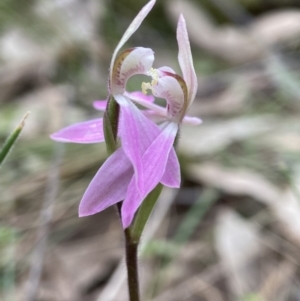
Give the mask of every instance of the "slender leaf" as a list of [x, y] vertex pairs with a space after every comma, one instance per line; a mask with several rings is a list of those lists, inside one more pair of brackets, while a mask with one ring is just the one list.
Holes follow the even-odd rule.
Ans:
[[0, 151], [0, 165], [2, 164], [10, 151], [16, 142], [25, 124], [25, 120], [26, 120], [29, 114], [29, 112], [27, 112], [19, 124], [10, 136], [8, 137]]

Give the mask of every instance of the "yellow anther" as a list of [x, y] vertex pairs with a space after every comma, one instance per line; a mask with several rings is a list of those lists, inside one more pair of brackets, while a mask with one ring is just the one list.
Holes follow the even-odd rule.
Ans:
[[149, 83], [147, 83], [143, 82], [142, 85], [142, 91], [146, 96], [147, 94], [147, 90], [151, 90], [152, 92], [152, 85]]
[[153, 91], [153, 86], [157, 85], [159, 77], [157, 70], [158, 69], [151, 68], [147, 73], [148, 75], [152, 77], [151, 83], [147, 82], [148, 83], [143, 82], [142, 85], [142, 92], [145, 94], [147, 94], [147, 90], [149, 90]]
[[157, 85], [159, 77], [157, 70], [158, 69], [151, 68], [148, 72], [149, 76], [153, 77], [152, 78], [151, 85], [153, 86]]

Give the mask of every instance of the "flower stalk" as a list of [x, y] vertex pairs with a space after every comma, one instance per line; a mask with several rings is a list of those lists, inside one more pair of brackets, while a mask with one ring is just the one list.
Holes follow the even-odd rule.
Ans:
[[125, 238], [126, 259], [127, 275], [128, 290], [129, 296], [129, 300], [132, 301], [140, 301], [139, 279], [138, 266], [138, 251], [139, 241], [135, 241], [132, 236], [129, 228], [128, 228], [124, 230]]

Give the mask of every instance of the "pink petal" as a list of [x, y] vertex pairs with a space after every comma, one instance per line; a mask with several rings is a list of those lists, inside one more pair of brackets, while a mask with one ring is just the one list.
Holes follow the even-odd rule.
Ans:
[[126, 84], [129, 78], [134, 75], [139, 74], [147, 74], [149, 69], [151, 68], [154, 60], [154, 54], [151, 48], [135, 47], [137, 48], [131, 48], [124, 51], [116, 58], [114, 66], [113, 65], [111, 84], [111, 94], [123, 94], [125, 91]]
[[[122, 138], [122, 144], [126, 154], [127, 147], [123, 145], [127, 143], [129, 148], [132, 143], [136, 143], [139, 147], [140, 154], [143, 154], [153, 141], [161, 132], [160, 128], [146, 117], [144, 115], [126, 96], [122, 95], [114, 95], [115, 99], [121, 107], [120, 126], [120, 135]], [[134, 132], [131, 131], [131, 127], [133, 127]]]
[[135, 174], [142, 174], [142, 165], [141, 161], [142, 155], [142, 150], [140, 146], [143, 141], [143, 137], [141, 136], [141, 132], [139, 128], [140, 123], [139, 118], [141, 114], [137, 108], [131, 103], [131, 101], [122, 95], [116, 95], [115, 99], [121, 107], [121, 112], [119, 124], [119, 135], [121, 136], [122, 146], [127, 156], [132, 163], [134, 170]]
[[101, 111], [105, 111], [106, 109], [107, 104], [107, 100], [97, 100], [93, 102], [93, 107], [97, 110]]
[[163, 185], [174, 188], [178, 188], [180, 187], [181, 179], [180, 165], [175, 151], [173, 147], [170, 152], [164, 174], [161, 180], [160, 181]]
[[133, 220], [135, 213], [140, 205], [144, 198], [140, 193], [139, 189], [137, 188], [135, 176], [133, 176], [131, 181], [128, 187], [125, 200], [123, 202], [121, 211], [122, 223], [124, 229], [128, 228], [131, 224]]
[[121, 147], [109, 157], [101, 167], [89, 185], [81, 201], [79, 208], [79, 217], [95, 214], [124, 199], [126, 194], [127, 188], [133, 175], [133, 168]]
[[112, 73], [115, 60], [119, 51], [132, 35], [139, 27], [140, 26], [142, 22], [151, 10], [154, 5], [156, 1], [155, 0], [151, 0], [143, 7], [135, 18], [131, 23], [127, 29], [116, 47], [112, 56], [112, 58], [110, 66], [110, 82], [112, 82]]
[[153, 142], [147, 150], [143, 156], [143, 172], [142, 176], [143, 186], [142, 192], [139, 188], [139, 184], [137, 183], [136, 174], [134, 176], [132, 180], [129, 185], [126, 196], [122, 206], [122, 219], [123, 227], [126, 228], [130, 225], [134, 217], [135, 213], [144, 199], [150, 191], [152, 191], [159, 182], [164, 174], [170, 152], [172, 148], [178, 129], [178, 125], [175, 123], [168, 123], [163, 131]]
[[164, 76], [165, 73], [171, 73], [176, 74], [176, 72], [171, 68], [167, 66], [164, 66], [157, 69], [158, 73], [159, 71], [159, 76]]
[[164, 122], [167, 120], [166, 113], [166, 109], [164, 113], [164, 115], [162, 115], [156, 112], [149, 110], [141, 110], [141, 111], [146, 117], [152, 121], [157, 124]]
[[[168, 116], [172, 121], [181, 122], [186, 110], [185, 100], [185, 96], [184, 91], [178, 80], [179, 76], [167, 75], [160, 78], [157, 85], [153, 87], [153, 94], [158, 97], [166, 99], [168, 106]], [[181, 81], [184, 80], [180, 77]]]
[[[146, 196], [140, 193], [139, 189], [137, 189], [136, 182], [133, 177], [128, 187], [125, 200], [124, 200], [122, 208], [122, 223], [124, 229], [128, 228], [131, 224], [133, 220], [135, 214], [140, 205]], [[180, 187], [180, 168], [178, 160], [174, 148], [172, 148], [169, 155], [168, 161], [165, 172], [161, 181], [162, 184], [171, 187], [176, 188]]]
[[[135, 91], [131, 92], [125, 92], [125, 95], [129, 98], [134, 101], [139, 101], [149, 103], [153, 103], [155, 99], [153, 95], [146, 95], [140, 91]], [[93, 102], [93, 107], [97, 110], [101, 111], [105, 111], [107, 104], [107, 100], [97, 100]]]
[[[140, 180], [143, 184], [144, 189], [142, 193], [146, 196], [150, 191], [154, 189], [156, 185], [160, 182], [165, 172], [166, 167], [171, 149], [173, 148], [174, 141], [178, 130], [178, 123], [171, 122], [166, 124], [166, 126], [161, 133], [152, 143], [147, 149], [142, 158], [143, 170], [142, 179]], [[178, 164], [177, 168], [178, 170], [179, 166], [176, 155], [174, 159], [174, 153], [173, 152], [171, 159], [176, 161], [171, 161], [171, 164]]]
[[186, 24], [184, 17], [180, 15], [177, 28], [177, 38], [179, 50], [178, 58], [179, 62], [183, 75], [183, 77], [187, 85], [189, 93], [188, 100], [189, 98], [189, 107], [194, 100], [198, 87], [198, 83], [196, 74], [194, 69], [193, 62], [188, 35]]
[[158, 136], [161, 131], [159, 127], [142, 114], [140, 110], [126, 97], [123, 95], [115, 95], [115, 98], [121, 107], [120, 125], [120, 129], [119, 133], [122, 140], [122, 147], [129, 159], [132, 163], [137, 178], [142, 178], [142, 158], [143, 154], [150, 145], [154, 139]]
[[53, 140], [61, 142], [72, 143], [77, 143], [86, 144], [104, 142], [103, 123], [103, 119], [101, 118], [99, 119], [95, 119], [79, 123], [74, 124], [64, 128], [54, 133], [50, 136]]

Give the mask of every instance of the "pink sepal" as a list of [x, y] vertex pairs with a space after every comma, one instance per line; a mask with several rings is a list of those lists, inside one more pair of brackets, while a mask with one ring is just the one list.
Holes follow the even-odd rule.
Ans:
[[70, 143], [88, 144], [95, 143], [104, 142], [103, 123], [103, 119], [101, 118], [99, 119], [95, 119], [79, 123], [74, 124], [64, 128], [50, 135], [51, 139], [61, 142]]
[[[164, 175], [170, 152], [172, 148], [178, 129], [178, 124], [171, 122], [173, 123], [167, 123], [163, 131], [157, 137], [147, 149], [142, 158], [142, 169], [143, 167], [142, 179], [143, 187], [137, 187], [138, 183], [137, 179], [131, 181], [128, 188], [125, 200], [122, 207], [122, 219], [123, 227], [126, 228], [131, 224], [135, 213], [144, 199], [155, 187], [161, 180]], [[136, 173], [133, 177], [136, 178]], [[165, 177], [168, 178], [169, 174]]]
[[79, 207], [79, 216], [81, 217], [95, 214], [125, 199], [127, 188], [133, 175], [133, 169], [131, 163], [126, 156], [122, 148], [120, 148], [109, 157], [101, 167], [93, 178], [84, 194]]

